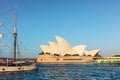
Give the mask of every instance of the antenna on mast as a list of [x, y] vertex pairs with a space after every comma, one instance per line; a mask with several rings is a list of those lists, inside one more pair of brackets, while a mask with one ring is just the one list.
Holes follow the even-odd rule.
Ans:
[[14, 16], [14, 33], [17, 33], [17, 13], [15, 9]]

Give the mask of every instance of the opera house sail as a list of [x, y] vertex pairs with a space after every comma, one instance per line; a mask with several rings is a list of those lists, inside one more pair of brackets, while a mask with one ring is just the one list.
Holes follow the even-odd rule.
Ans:
[[69, 41], [67, 41], [61, 37], [57, 36], [56, 37], [56, 41], [58, 42], [55, 42], [49, 41], [49, 45], [40, 45], [41, 50], [42, 48], [42, 53], [40, 53], [37, 59], [37, 62], [42, 63], [88, 63], [93, 62], [94, 57], [100, 57], [99, 53], [100, 51], [100, 49], [97, 49], [89, 51], [85, 50], [86, 49], [86, 45], [78, 45], [74, 47], [71, 46], [68, 42]]

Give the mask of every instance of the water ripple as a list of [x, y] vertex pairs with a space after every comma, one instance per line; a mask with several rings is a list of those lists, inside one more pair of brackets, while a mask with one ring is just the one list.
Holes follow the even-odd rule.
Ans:
[[81, 65], [83, 64], [39, 64], [38, 66], [38, 70], [36, 71], [23, 72], [9, 73], [0, 73], [0, 80], [120, 80], [120, 67], [106, 66], [100, 66], [85, 64]]

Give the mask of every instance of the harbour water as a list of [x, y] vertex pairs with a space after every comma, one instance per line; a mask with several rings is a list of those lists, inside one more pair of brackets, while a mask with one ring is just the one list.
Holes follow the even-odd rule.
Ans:
[[38, 70], [36, 71], [23, 72], [7, 73], [0, 73], [0, 80], [120, 80], [120, 66], [101, 66], [89, 64], [39, 64], [38, 66]]

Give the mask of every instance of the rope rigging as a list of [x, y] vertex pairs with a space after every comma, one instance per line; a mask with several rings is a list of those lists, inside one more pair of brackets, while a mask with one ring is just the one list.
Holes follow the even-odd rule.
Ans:
[[[10, 11], [6, 11], [2, 13], [0, 11], [0, 34], [3, 34], [4, 32], [4, 37], [2, 38], [0, 38], [0, 44], [5, 43], [3, 44], [7, 44], [6, 45], [4, 48], [0, 46], [0, 55], [3, 56], [2, 52], [3, 53], [7, 55], [8, 54], [12, 55], [10, 56], [6, 56], [9, 57], [13, 57], [13, 33], [12, 35], [13, 31], [13, 28], [12, 27], [14, 26], [13, 15], [12, 16], [11, 13], [13, 14], [13, 12], [11, 9]], [[19, 38], [19, 35], [16, 36], [18, 36], [17, 39], [17, 43], [16, 45], [17, 49], [17, 57], [21, 59], [22, 59], [22, 55], [20, 54], [27, 52], [28, 54], [28, 50], [18, 38]]]

